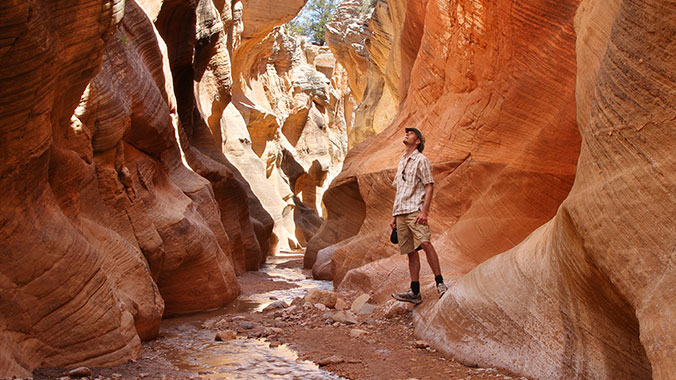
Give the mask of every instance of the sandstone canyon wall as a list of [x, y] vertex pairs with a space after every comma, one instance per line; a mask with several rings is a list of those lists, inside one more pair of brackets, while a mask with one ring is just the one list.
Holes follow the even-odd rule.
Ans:
[[[425, 154], [432, 160], [436, 184], [430, 222], [443, 273], [452, 285], [446, 296], [436, 303], [429, 287], [423, 290], [424, 303], [415, 314], [417, 335], [430, 340], [435, 348], [468, 364], [499, 367], [537, 379], [671, 379], [676, 371], [676, 274], [674, 266], [676, 168], [674, 103], [676, 99], [674, 2], [666, 1], [497, 1], [380, 1], [378, 6], [407, 9], [397, 45], [401, 67], [398, 114], [392, 124], [351, 151], [341, 173], [325, 194], [329, 218], [309, 245], [306, 261], [318, 277], [331, 278], [342, 288], [362, 288], [383, 301], [394, 288], [407, 286], [407, 263], [387, 241], [393, 190], [389, 187], [400, 153], [404, 125], [418, 126], [428, 138]], [[422, 281], [432, 281], [427, 270]]]
[[345, 72], [327, 48], [309, 44], [306, 39], [289, 35], [282, 29], [276, 28], [260, 40], [243, 40], [232, 49], [232, 90], [226, 101], [218, 95], [219, 83], [214, 71], [209, 66], [196, 86], [200, 96], [200, 109], [227, 159], [238, 168], [256, 196], [274, 219], [273, 251], [302, 248], [321, 225], [322, 206], [321, 199], [332, 178], [338, 174], [347, 151], [347, 127], [352, 111], [350, 107], [350, 93]]
[[[59, 2], [34, 0], [0, 4], [0, 153], [0, 376], [26, 376], [37, 366], [113, 365], [135, 357], [141, 349], [141, 340], [155, 337], [162, 317], [221, 307], [239, 295], [236, 274], [257, 269], [282, 235], [277, 230], [280, 219], [253, 180], [248, 177], [283, 172], [266, 183], [282, 182], [286, 221], [304, 226], [293, 240], [302, 245], [319, 224], [319, 198], [346, 152], [344, 107], [349, 94], [343, 73], [327, 51], [271, 31], [293, 17], [305, 3], [301, 0], [280, 2], [273, 8], [267, 1], [155, 0], [71, 0]], [[247, 102], [257, 80], [273, 82], [282, 99], [271, 99], [269, 105], [286, 110], [285, 118]], [[259, 154], [255, 175], [246, 171], [252, 151]], [[271, 66], [284, 74], [265, 76]], [[256, 59], [237, 59], [238, 52]]]

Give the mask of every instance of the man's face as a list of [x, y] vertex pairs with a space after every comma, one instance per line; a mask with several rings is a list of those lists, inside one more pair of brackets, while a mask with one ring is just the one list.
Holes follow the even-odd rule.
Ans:
[[416, 133], [412, 131], [407, 131], [404, 138], [403, 143], [406, 145], [416, 145], [418, 141], [418, 138]]

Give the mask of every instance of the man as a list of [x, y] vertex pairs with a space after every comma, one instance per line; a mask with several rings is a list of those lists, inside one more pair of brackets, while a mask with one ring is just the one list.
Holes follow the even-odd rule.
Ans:
[[406, 134], [403, 141], [406, 151], [399, 162], [396, 174], [392, 185], [396, 187], [396, 193], [393, 209], [393, 219], [390, 227], [397, 230], [398, 244], [402, 254], [407, 254], [411, 281], [411, 288], [408, 292], [391, 294], [396, 300], [418, 304], [422, 302], [419, 279], [420, 265], [418, 250], [422, 249], [425, 253], [429, 264], [435, 276], [437, 291], [440, 298], [446, 292], [447, 288], [443, 281], [437, 254], [433, 246], [430, 242], [430, 230], [428, 224], [428, 214], [433, 192], [433, 181], [430, 161], [422, 154], [425, 140], [421, 131], [416, 128], [405, 128]]

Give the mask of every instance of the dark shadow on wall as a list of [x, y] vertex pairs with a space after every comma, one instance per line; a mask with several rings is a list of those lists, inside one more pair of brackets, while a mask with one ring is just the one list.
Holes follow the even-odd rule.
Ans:
[[361, 195], [358, 182], [356, 177], [348, 177], [331, 186], [324, 194], [323, 201], [328, 211], [327, 219], [316, 234], [308, 243], [304, 259], [304, 268], [312, 268], [315, 262], [317, 256], [317, 252], [321, 249], [339, 242], [355, 235], [358, 233], [366, 216], [366, 205]]
[[180, 124], [180, 139], [187, 161], [191, 168], [211, 182], [221, 213], [221, 220], [230, 239], [230, 247], [238, 274], [245, 270], [257, 270], [270, 251], [273, 223], [273, 219], [254, 195], [249, 185], [238, 170], [227, 160], [198, 109], [194, 91], [194, 80], [196, 75], [201, 75], [206, 64], [215, 50], [212, 41], [217, 41], [217, 33], [224, 33], [224, 30], [215, 30], [213, 35], [204, 37], [203, 41], [196, 41], [196, 4], [176, 1], [168, 1], [163, 3], [155, 25], [167, 45]]

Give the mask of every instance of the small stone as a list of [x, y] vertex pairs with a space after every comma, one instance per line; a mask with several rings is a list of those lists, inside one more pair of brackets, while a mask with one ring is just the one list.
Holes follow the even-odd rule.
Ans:
[[425, 349], [429, 347], [429, 343], [423, 340], [417, 340], [414, 342], [414, 346], [419, 349]]
[[350, 337], [355, 338], [356, 338], [368, 333], [367, 331], [358, 329], [351, 329], [350, 332]]
[[384, 317], [390, 319], [406, 315], [408, 314], [414, 305], [409, 303], [399, 302], [392, 300], [384, 305]]
[[238, 324], [240, 328], [249, 330], [251, 329], [253, 329], [257, 326], [256, 323], [249, 321], [242, 321]]
[[122, 378], [122, 374], [118, 373], [113, 373], [111, 376], [111, 378], [115, 379], [119, 379]]
[[324, 304], [318, 303], [314, 305], [315, 308], [321, 311], [326, 311], [328, 308]]
[[352, 312], [345, 310], [341, 311], [338, 311], [334, 313], [331, 317], [333, 321], [338, 322], [345, 324], [357, 324], [358, 322], [355, 315]]
[[356, 312], [357, 314], [362, 315], [370, 314], [374, 312], [376, 308], [376, 306], [371, 304], [366, 303], [362, 305], [361, 305]]
[[227, 341], [232, 340], [236, 338], [236, 332], [232, 330], [224, 330], [216, 333], [215, 337], [215, 341]]
[[370, 297], [368, 294], [363, 294], [359, 296], [352, 302], [352, 304], [350, 309], [353, 313], [357, 313], [360, 308], [369, 301]]
[[296, 297], [291, 303], [292, 306], [298, 306], [303, 305], [304, 301], [305, 302], [303, 297]]
[[349, 308], [349, 306], [347, 302], [342, 298], [337, 298], [335, 306], [335, 309], [341, 311], [339, 310], [344, 310]]
[[334, 308], [337, 300], [337, 295], [333, 292], [323, 290], [315, 289], [310, 289], [305, 296], [304, 300], [309, 303], [313, 305], [319, 303], [323, 304], [329, 308]]
[[262, 312], [267, 312], [272, 310], [283, 309], [288, 307], [289, 305], [286, 304], [286, 302], [280, 300], [273, 302], [262, 310], [264, 311]]
[[346, 361], [342, 358], [336, 355], [333, 355], [319, 360], [318, 359], [317, 364], [320, 366], [325, 366], [331, 364], [340, 364], [345, 362]]
[[78, 367], [68, 372], [68, 376], [75, 377], [87, 377], [92, 375], [92, 373], [90, 369], [86, 367]]
[[281, 342], [273, 341], [275, 342], [270, 342], [269, 347], [274, 348], [279, 347], [281, 344]]

